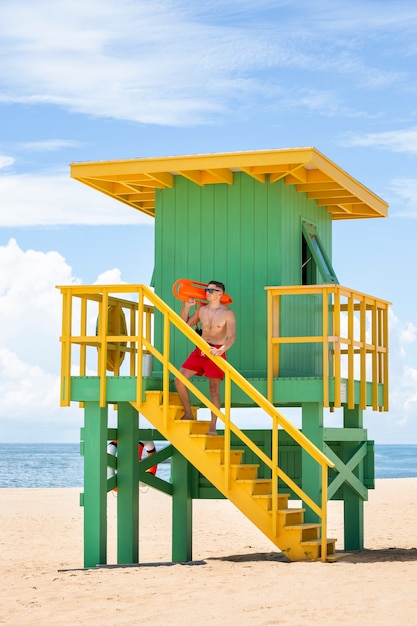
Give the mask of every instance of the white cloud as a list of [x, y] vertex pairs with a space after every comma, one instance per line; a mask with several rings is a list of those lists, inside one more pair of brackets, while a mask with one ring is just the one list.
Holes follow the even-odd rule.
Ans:
[[112, 268], [114, 269], [107, 270], [99, 275], [97, 279], [94, 284], [103, 285], [111, 285], [120, 284], [124, 282], [121, 278], [121, 271], [117, 268]]
[[[383, 36], [392, 42], [392, 31], [411, 36], [407, 29], [417, 12], [411, 4], [392, 15], [392, 10], [373, 3], [358, 3], [354, 10], [323, 2], [303, 7], [303, 20], [300, 22], [299, 7], [289, 2], [205, 3], [201, 5], [185, 1], [151, 0], [133, 1], [91, 0], [86, 4], [62, 1], [53, 5], [45, 0], [22, 0], [18, 3], [5, 0], [0, 4], [0, 21], [6, 34], [2, 39], [3, 52], [8, 61], [0, 66], [0, 81], [3, 86], [0, 101], [33, 104], [48, 103], [94, 116], [108, 117], [145, 123], [188, 126], [216, 119], [220, 114], [233, 113], [251, 103], [258, 111], [261, 105], [256, 94], [273, 83], [271, 102], [275, 103], [276, 93], [281, 91], [291, 99], [292, 68], [331, 74], [331, 86], [336, 75], [349, 76], [364, 88], [377, 88], [405, 80], [404, 72], [388, 71], [385, 66], [367, 67], [362, 49], [372, 37]], [[268, 73], [267, 82], [255, 72]]]
[[397, 130], [375, 133], [368, 133], [357, 135], [346, 136], [340, 143], [345, 146], [351, 146], [368, 147], [389, 150], [393, 152], [404, 153], [417, 154], [417, 127], [410, 127], [412, 128], [401, 130]]
[[417, 218], [417, 179], [396, 178], [390, 182], [390, 190], [394, 193], [394, 197], [390, 204], [394, 207], [395, 205], [395, 216], [400, 217]]
[[[76, 441], [83, 416], [77, 405], [66, 408], [60, 408], [60, 342], [62, 311], [62, 297], [56, 286], [80, 284], [80, 280], [72, 275], [72, 270], [58, 252], [52, 251], [45, 253], [33, 250], [22, 250], [12, 238], [6, 246], [0, 246], [0, 327], [5, 331], [0, 334], [0, 421], [3, 441]], [[98, 280], [108, 278], [112, 283], [121, 282], [120, 271], [116, 268], [103, 273]]]
[[79, 141], [63, 139], [51, 139], [49, 140], [26, 142], [21, 143], [18, 147], [24, 151], [37, 152], [52, 152], [60, 150], [64, 148], [69, 148], [76, 147], [81, 145]]
[[[95, 116], [108, 116], [145, 123], [192, 124], [222, 110], [224, 97], [242, 90], [242, 80], [235, 82], [232, 72], [244, 69], [246, 64], [253, 64], [253, 44], [244, 38], [244, 33], [236, 29], [209, 27], [186, 17], [184, 10], [166, 2], [150, 2], [132, 3], [125, 0], [118, 3], [92, 0], [82, 8], [71, 2], [62, 2], [53, 7], [43, 2], [25, 2], [18, 7], [12, 3], [4, 3], [0, 9], [0, 19], [7, 32], [4, 44], [9, 62], [0, 67], [0, 79], [4, 86], [2, 99], [6, 102], [50, 103]], [[266, 60], [266, 48], [258, 34], [255, 46]], [[24, 11], [25, 21], [20, 18]]]
[[37, 174], [0, 175], [0, 195], [2, 199], [0, 207], [0, 227], [42, 226], [53, 225], [102, 225], [151, 224], [154, 220], [140, 212], [85, 186], [70, 178], [69, 173], [52, 172]]
[[[386, 429], [381, 428], [381, 436], [384, 443], [396, 442], [401, 443], [412, 443], [417, 441], [417, 356], [414, 345], [417, 337], [417, 327], [415, 323], [410, 321], [402, 322], [391, 309], [389, 318], [390, 376], [389, 413], [382, 419]], [[374, 418], [374, 422], [378, 422], [378, 418]]]
[[8, 167], [14, 164], [15, 160], [13, 157], [4, 155], [0, 155], [0, 170], [4, 168]]
[[71, 269], [59, 253], [53, 251], [46, 253], [30, 250], [23, 251], [12, 238], [6, 246], [0, 246], [0, 327], [8, 330], [2, 334], [0, 347], [12, 351], [16, 358], [32, 366], [38, 366], [49, 371], [57, 371], [51, 364], [59, 359], [59, 346], [56, 340], [60, 335], [61, 312], [61, 296], [55, 285], [64, 284], [77, 284], [81, 282], [71, 275]]
[[281, 107], [289, 109], [303, 109], [314, 113], [318, 113], [326, 117], [331, 117], [342, 116], [348, 118], [367, 118], [371, 117], [369, 113], [355, 109], [346, 105], [340, 97], [330, 90], [321, 90], [314, 88], [302, 88], [288, 96], [283, 95], [281, 99]]
[[[8, 441], [40, 441], [39, 436], [50, 441], [64, 441], [61, 429], [70, 428], [74, 415], [73, 410], [66, 416], [60, 415], [59, 390], [61, 299], [57, 284], [73, 284], [79, 282], [71, 273], [71, 269], [60, 254], [53, 252], [44, 253], [32, 250], [23, 251], [12, 238], [6, 246], [0, 246], [0, 326], [4, 331], [0, 338], [0, 420], [2, 426], [2, 436]], [[74, 422], [79, 429], [80, 423]]]
[[0, 348], [0, 393], [2, 400], [2, 412], [6, 415], [12, 413], [17, 422], [26, 420], [28, 416], [40, 410], [48, 420], [56, 413], [57, 403], [59, 399], [59, 376], [49, 373], [36, 365], [30, 365], [24, 362], [13, 352], [7, 348]]
[[403, 345], [408, 345], [416, 341], [417, 335], [417, 326], [411, 322], [406, 324], [405, 328], [402, 329], [400, 333], [400, 340]]

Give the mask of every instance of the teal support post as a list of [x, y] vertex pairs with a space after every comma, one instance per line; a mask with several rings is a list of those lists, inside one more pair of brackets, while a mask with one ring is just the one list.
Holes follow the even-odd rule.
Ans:
[[84, 419], [84, 557], [84, 567], [94, 567], [99, 564], [105, 564], [107, 557], [107, 453], [106, 447], [107, 439], [107, 407], [101, 408], [98, 402], [85, 402]]
[[[323, 423], [323, 403], [302, 403], [302, 432], [319, 450], [323, 451], [323, 440], [324, 436]], [[321, 504], [321, 466], [307, 453], [302, 451], [302, 488], [311, 498], [315, 502], [319, 505]], [[316, 523], [320, 521], [316, 513], [308, 507], [305, 514], [305, 521], [309, 523]]]
[[[364, 499], [345, 482], [343, 486], [344, 512], [344, 550], [362, 550], [364, 546]], [[349, 409], [344, 405], [344, 428], [363, 428], [363, 412], [357, 404], [353, 409]], [[357, 446], [357, 442], [343, 442], [343, 460], [345, 464], [354, 453]], [[363, 461], [352, 471], [359, 479], [363, 484], [364, 478], [364, 470]]]
[[118, 432], [117, 465], [117, 559], [119, 564], [125, 564], [138, 563], [139, 551], [139, 487], [138, 483], [139, 477], [138, 454], [138, 413], [128, 402], [120, 402], [118, 406]]
[[172, 504], [172, 562], [187, 562], [192, 560], [192, 508], [191, 485], [191, 467], [186, 458], [174, 448], [171, 461], [172, 481], [173, 485]]

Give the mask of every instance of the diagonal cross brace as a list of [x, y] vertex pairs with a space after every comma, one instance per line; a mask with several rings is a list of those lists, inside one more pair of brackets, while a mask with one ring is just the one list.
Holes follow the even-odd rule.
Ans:
[[354, 475], [353, 471], [365, 457], [367, 453], [367, 442], [362, 442], [351, 457], [346, 464], [340, 459], [326, 443], [324, 443], [324, 453], [334, 464], [336, 469], [339, 473], [332, 481], [329, 485], [328, 490], [328, 499], [330, 499], [342, 485], [346, 481], [354, 491], [364, 500], [368, 500], [368, 490], [358, 477]]

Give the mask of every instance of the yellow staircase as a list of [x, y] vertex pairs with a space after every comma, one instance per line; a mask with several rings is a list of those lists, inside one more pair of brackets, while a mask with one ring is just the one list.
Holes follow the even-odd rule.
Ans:
[[[313, 560], [322, 559], [322, 546], [326, 546], [326, 561], [335, 561], [340, 555], [335, 552], [335, 539], [328, 539], [323, 542], [321, 538], [321, 523], [304, 523], [304, 508], [289, 508], [288, 503], [289, 494], [280, 493], [272, 495], [272, 480], [258, 478], [258, 464], [244, 464], [244, 451], [225, 449], [225, 437], [206, 435], [209, 425], [209, 421], [191, 420], [181, 420], [183, 409], [177, 394], [170, 392], [168, 401], [164, 407], [162, 391], [146, 391], [144, 402], [131, 404], [169, 441], [227, 498], [250, 520], [292, 561]], [[196, 418], [196, 409], [192, 410]]]

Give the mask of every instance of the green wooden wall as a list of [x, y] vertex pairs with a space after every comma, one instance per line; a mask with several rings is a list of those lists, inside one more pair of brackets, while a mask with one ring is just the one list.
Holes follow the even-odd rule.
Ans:
[[[228, 359], [246, 377], [266, 377], [266, 330], [267, 326], [265, 286], [284, 285], [299, 285], [301, 281], [301, 266], [302, 220], [306, 219], [316, 224], [322, 241], [331, 260], [331, 219], [325, 208], [317, 206], [316, 200], [308, 200], [305, 193], [298, 193], [293, 185], [286, 185], [283, 181], [262, 183], [243, 173], [234, 173], [234, 185], [218, 184], [201, 187], [181, 177], [175, 177], [175, 186], [171, 189], [158, 190], [156, 198], [155, 231], [155, 265], [153, 281], [155, 292], [179, 313], [182, 304], [172, 295], [172, 284], [181, 277], [203, 282], [218, 280], [225, 283], [227, 291], [234, 301], [232, 306], [237, 320], [237, 336], [235, 344], [228, 354]], [[282, 376], [321, 375], [321, 359], [315, 346], [310, 344], [285, 348], [282, 355]], [[318, 301], [306, 303], [300, 297], [291, 299], [285, 307], [286, 331], [291, 332], [303, 329], [303, 334], [316, 333], [322, 315], [317, 315]], [[190, 343], [179, 336], [173, 336], [171, 344], [171, 354], [175, 362], [181, 363], [191, 349]], [[160, 345], [160, 323], [156, 318], [155, 331], [156, 343]]]

